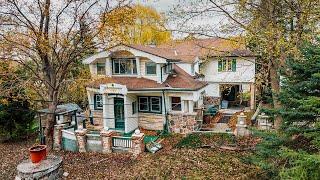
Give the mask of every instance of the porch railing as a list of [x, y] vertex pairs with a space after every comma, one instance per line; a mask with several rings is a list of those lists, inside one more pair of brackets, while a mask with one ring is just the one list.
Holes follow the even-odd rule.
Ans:
[[112, 139], [112, 145], [113, 147], [126, 148], [132, 148], [132, 142], [131, 137], [114, 136], [113, 136]]

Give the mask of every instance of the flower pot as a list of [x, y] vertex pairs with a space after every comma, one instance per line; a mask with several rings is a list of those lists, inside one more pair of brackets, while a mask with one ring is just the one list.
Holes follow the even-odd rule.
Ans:
[[30, 155], [30, 156], [32, 163], [38, 163], [42, 160], [46, 158], [46, 150], [47, 146], [45, 145], [38, 145], [34, 146], [29, 149]]

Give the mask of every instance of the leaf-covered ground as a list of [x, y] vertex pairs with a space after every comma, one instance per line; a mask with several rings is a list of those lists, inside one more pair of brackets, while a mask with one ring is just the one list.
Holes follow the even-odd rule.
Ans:
[[[173, 148], [183, 138], [180, 136], [169, 136], [163, 142], [165, 148], [156, 154], [144, 153], [137, 158], [133, 158], [128, 154], [123, 153], [119, 154], [115, 153], [111, 154], [89, 153], [77, 153], [65, 152], [53, 153], [63, 156], [64, 160], [64, 171], [70, 173], [66, 179], [177, 179], [258, 179], [262, 172], [256, 167], [252, 165], [244, 163], [243, 158], [249, 155], [248, 153], [238, 152], [223, 151], [216, 149], [190, 148]], [[23, 159], [28, 157], [28, 153], [27, 148], [33, 144], [34, 140], [30, 140], [22, 142], [0, 144], [1, 159], [0, 164], [1, 170], [0, 175], [0, 179], [14, 179], [16, 165]]]

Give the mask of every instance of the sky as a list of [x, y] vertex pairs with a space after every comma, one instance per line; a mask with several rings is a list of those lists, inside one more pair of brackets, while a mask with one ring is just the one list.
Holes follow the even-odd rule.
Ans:
[[[143, 5], [150, 6], [154, 8], [159, 12], [164, 13], [166, 13], [179, 3], [184, 2], [193, 1], [191, 0], [144, 0], [133, 0], [133, 3], [138, 3]], [[224, 17], [217, 15], [217, 16], [213, 18], [211, 17], [202, 17], [199, 19], [194, 19], [191, 21], [189, 26], [196, 26], [201, 25], [205, 26], [207, 25], [211, 27], [216, 27], [220, 26], [219, 24], [225, 20], [225, 17]], [[169, 21], [168, 24], [168, 28], [171, 29], [177, 29], [180, 28], [176, 26], [175, 22]], [[173, 33], [174, 37], [177, 38], [181, 38], [184, 36], [186, 36], [186, 34], [177, 33]], [[219, 36], [222, 34], [218, 34]], [[217, 31], [219, 30], [214, 30]]]

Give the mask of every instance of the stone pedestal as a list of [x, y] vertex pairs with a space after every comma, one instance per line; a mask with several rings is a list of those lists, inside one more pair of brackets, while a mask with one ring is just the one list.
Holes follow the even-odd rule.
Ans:
[[132, 136], [132, 147], [131, 152], [132, 152], [134, 156], [136, 156], [143, 152], [144, 152], [145, 148], [145, 145], [143, 141], [144, 137], [144, 133], [140, 133], [140, 131], [136, 131]]
[[252, 133], [247, 129], [246, 120], [246, 115], [243, 114], [245, 113], [242, 113], [236, 117], [238, 117], [237, 125], [236, 126], [235, 135], [238, 136], [248, 136]]
[[55, 125], [54, 128], [54, 138], [53, 149], [58, 151], [62, 149], [62, 132], [64, 125], [62, 124], [57, 124], [59, 125]]
[[269, 116], [265, 115], [265, 113], [261, 113], [261, 115], [258, 115], [257, 119], [258, 123], [258, 129], [263, 130], [270, 130], [272, 126], [272, 124], [273, 123], [269, 122]]
[[80, 152], [86, 152], [86, 134], [87, 130], [86, 129], [82, 129], [80, 130], [76, 130], [75, 133], [78, 145], [79, 151]]
[[112, 151], [112, 137], [115, 133], [114, 131], [102, 129], [104, 130], [100, 131], [101, 142], [102, 146], [102, 153], [111, 153]]
[[63, 170], [62, 167], [62, 158], [57, 156], [48, 156], [47, 159], [43, 160], [39, 163], [37, 164], [33, 164], [29, 159], [22, 162], [17, 166], [17, 176], [14, 178], [17, 180], [27, 180], [38, 179], [42, 180], [46, 179], [53, 180], [62, 179]]

